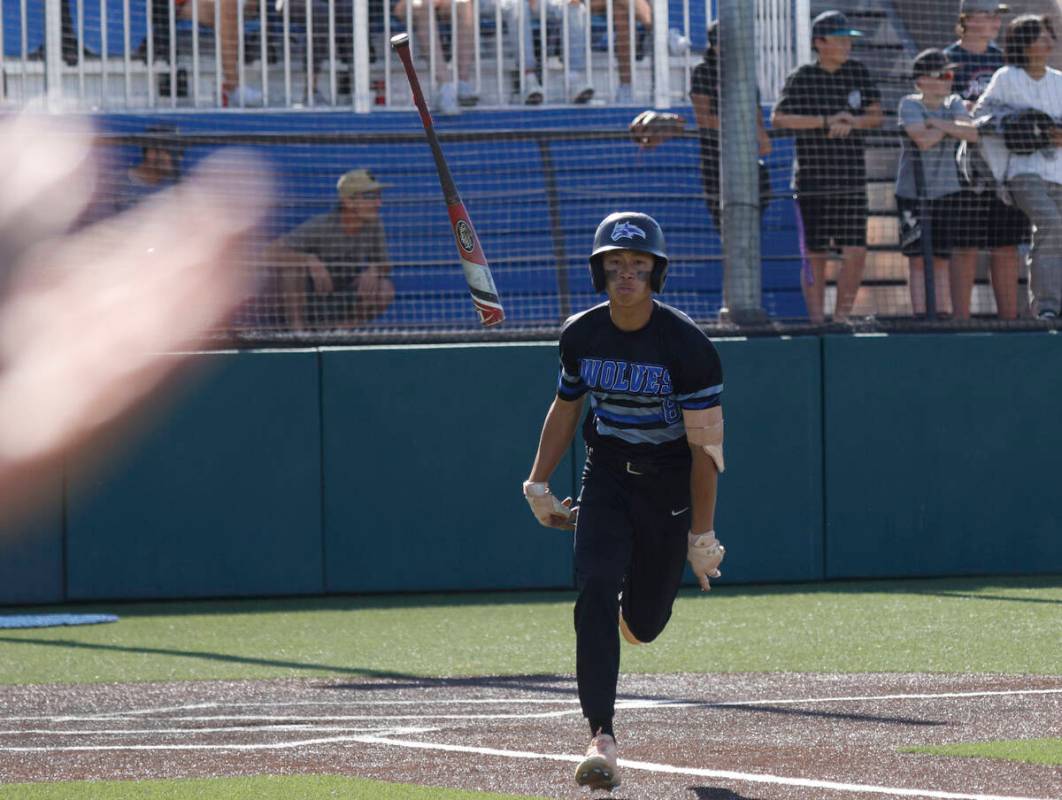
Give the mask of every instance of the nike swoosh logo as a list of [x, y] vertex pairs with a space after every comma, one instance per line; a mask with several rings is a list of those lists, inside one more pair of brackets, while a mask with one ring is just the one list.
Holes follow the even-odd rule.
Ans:
[[670, 512], [673, 517], [676, 517], [686, 512], [689, 508], [688, 506], [678, 510], [673, 510]]

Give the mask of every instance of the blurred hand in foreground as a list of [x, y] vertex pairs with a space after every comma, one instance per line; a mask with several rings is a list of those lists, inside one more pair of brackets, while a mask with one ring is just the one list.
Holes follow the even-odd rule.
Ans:
[[59, 472], [65, 459], [84, 454], [95, 456], [106, 430], [108, 445], [116, 424], [157, 392], [204, 333], [221, 326], [250, 290], [245, 251], [271, 197], [271, 183], [262, 164], [246, 154], [223, 152], [208, 158], [188, 181], [150, 198], [132, 210], [72, 234], [66, 232], [89, 202], [95, 179], [91, 130], [69, 119], [22, 116], [0, 122], [0, 294], [0, 521], [31, 503], [33, 493]]

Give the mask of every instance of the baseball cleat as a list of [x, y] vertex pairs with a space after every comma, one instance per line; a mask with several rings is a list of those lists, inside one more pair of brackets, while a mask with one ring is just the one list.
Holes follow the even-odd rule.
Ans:
[[611, 790], [621, 784], [617, 761], [617, 746], [613, 737], [607, 734], [599, 734], [592, 739], [585, 757], [576, 768], [575, 778], [578, 785], [587, 787], [592, 790]]

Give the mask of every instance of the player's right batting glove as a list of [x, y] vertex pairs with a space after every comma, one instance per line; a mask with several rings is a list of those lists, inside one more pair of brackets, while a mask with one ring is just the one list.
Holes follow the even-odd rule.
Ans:
[[563, 501], [559, 501], [550, 491], [548, 483], [527, 481], [523, 485], [523, 493], [529, 504], [534, 515], [543, 526], [570, 530], [574, 529], [577, 517], [577, 509], [571, 508], [572, 498], [567, 498]]
[[687, 556], [693, 572], [698, 580], [703, 591], [710, 591], [710, 579], [721, 578], [721, 573], [718, 568], [725, 554], [725, 549], [717, 539], [714, 530], [705, 533], [695, 534], [691, 532], [688, 536], [688, 552]]

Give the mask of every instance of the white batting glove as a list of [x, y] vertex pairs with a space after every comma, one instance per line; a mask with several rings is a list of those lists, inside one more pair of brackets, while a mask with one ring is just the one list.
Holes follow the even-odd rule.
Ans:
[[543, 526], [564, 529], [574, 529], [577, 516], [577, 509], [571, 509], [572, 498], [566, 498], [563, 502], [558, 500], [550, 491], [548, 483], [527, 481], [523, 485], [523, 492], [535, 517]]
[[721, 573], [718, 568], [725, 555], [725, 549], [717, 539], [714, 530], [699, 534], [688, 533], [688, 552], [687, 557], [693, 572], [697, 578], [703, 591], [710, 591], [710, 579], [721, 578]]

